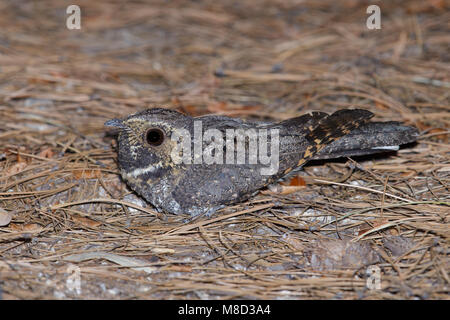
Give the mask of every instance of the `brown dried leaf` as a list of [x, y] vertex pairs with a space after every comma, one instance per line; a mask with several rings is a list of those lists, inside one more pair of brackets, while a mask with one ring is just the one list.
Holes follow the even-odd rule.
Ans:
[[376, 221], [372, 221], [372, 226], [360, 229], [359, 233], [358, 231], [358, 236], [359, 236], [367, 232], [384, 224], [388, 223], [388, 220], [386, 219], [377, 219]]
[[27, 162], [25, 158], [24, 157], [19, 154], [21, 153], [17, 153], [17, 157], [15, 158], [17, 158], [17, 162], [20, 163], [25, 163]]
[[383, 238], [383, 243], [384, 247], [391, 251], [392, 255], [395, 256], [400, 256], [402, 255], [411, 249], [415, 246], [415, 242], [409, 238], [404, 237], [400, 236], [385, 236], [387, 237]]
[[87, 227], [91, 228], [95, 228], [100, 226], [101, 224], [101, 222], [95, 221], [91, 219], [84, 217], [77, 216], [73, 216], [72, 219], [75, 222]]
[[182, 107], [178, 108], [180, 112], [186, 113], [191, 116], [199, 116], [204, 114], [205, 112], [201, 110], [198, 106], [192, 105], [183, 105]]
[[12, 223], [8, 226], [14, 231], [21, 232], [39, 232], [43, 229], [40, 225], [35, 223], [25, 224], [20, 224]]
[[218, 103], [213, 103], [208, 105], [207, 108], [208, 111], [213, 112], [226, 112], [227, 110], [227, 103], [223, 102], [216, 102]]
[[49, 158], [47, 159], [53, 158], [54, 154], [54, 153], [50, 147], [47, 148], [41, 151], [36, 155], [43, 158]]
[[400, 175], [400, 176], [404, 178], [406, 178], [414, 176], [416, 173], [415, 171], [409, 170], [404, 172]]
[[19, 173], [24, 170], [27, 166], [27, 163], [23, 161], [19, 162], [18, 162], [13, 165], [7, 170], [6, 171], [6, 175], [14, 175]]
[[439, 10], [445, 10], [447, 7], [446, 1], [444, 0], [428, 0], [429, 4], [433, 7]]
[[76, 180], [77, 179], [97, 179], [101, 177], [101, 171], [97, 169], [83, 169], [81, 170], [72, 170], [72, 173]]
[[9, 226], [10, 229], [14, 231], [22, 231], [23, 226], [22, 224], [10, 223]]
[[375, 101], [375, 103], [376, 107], [382, 110], [388, 110], [389, 108], [384, 104], [378, 101]]
[[306, 185], [306, 183], [304, 179], [300, 176], [296, 176], [291, 179], [290, 180], [287, 184], [285, 183], [283, 183], [283, 185], [294, 186], [300, 186], [305, 187]]
[[[449, 135], [447, 132], [447, 130], [440, 128], [435, 128], [430, 130], [429, 130], [428, 134], [436, 134], [434, 137], [435, 138], [439, 140], [441, 140], [446, 143], [448, 142], [448, 139]], [[438, 134], [439, 133], [444, 133], [442, 134]]]
[[30, 223], [32, 224], [26, 224], [22, 225], [22, 231], [27, 232], [38, 232], [42, 230], [42, 227], [39, 225], [35, 223]]
[[306, 256], [315, 270], [325, 270], [348, 269], [355, 269], [372, 264], [376, 263], [380, 261], [378, 254], [374, 251], [368, 243], [364, 242], [354, 242], [343, 240], [320, 240], [315, 242], [310, 246], [312, 247], [304, 252]]
[[290, 235], [286, 235], [288, 236], [283, 240], [287, 243], [292, 246], [296, 249], [300, 251], [305, 249], [305, 245], [302, 242]]
[[5, 226], [9, 224], [12, 218], [12, 214], [1, 208], [0, 209], [0, 226]]
[[294, 193], [305, 189], [307, 187], [305, 186], [287, 186], [279, 184], [268, 185], [268, 190], [264, 190], [260, 192], [263, 194], [282, 194], [282, 195]]

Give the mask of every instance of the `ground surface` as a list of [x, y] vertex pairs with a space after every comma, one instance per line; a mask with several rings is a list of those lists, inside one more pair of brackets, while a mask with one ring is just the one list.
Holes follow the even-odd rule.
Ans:
[[[202, 1], [76, 1], [82, 12], [81, 30], [67, 30], [64, 1], [4, 1], [0, 4], [0, 291], [4, 299], [165, 299], [169, 298], [218, 299], [323, 299], [449, 299], [449, 263], [450, 95], [449, 8], [441, 0], [399, 1], [226, 1], [221, 3]], [[377, 120], [398, 120], [418, 127], [422, 135], [418, 143], [386, 156], [308, 164], [299, 177], [272, 190], [265, 190], [245, 203], [226, 208], [212, 216], [187, 223], [188, 216], [157, 215], [153, 208], [127, 189], [118, 174], [114, 139], [103, 126], [104, 121], [150, 107], [163, 106], [195, 115], [210, 113], [269, 120], [285, 119], [311, 110], [332, 111], [349, 106], [372, 110]], [[381, 30], [368, 30], [366, 8], [374, 2], [381, 6]], [[380, 274], [381, 289], [366, 284], [369, 271]]]

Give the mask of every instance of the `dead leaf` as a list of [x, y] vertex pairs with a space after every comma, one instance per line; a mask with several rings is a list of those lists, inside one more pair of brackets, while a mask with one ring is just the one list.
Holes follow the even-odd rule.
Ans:
[[282, 194], [282, 195], [294, 193], [302, 190], [306, 188], [306, 184], [305, 180], [301, 177], [299, 176], [295, 176], [290, 180], [286, 182], [281, 182], [280, 184], [276, 184], [270, 185], [268, 187], [269, 191], [262, 191], [263, 194], [269, 194], [271, 193]]
[[417, 172], [410, 170], [403, 172], [400, 176], [404, 178], [408, 178], [413, 176], [417, 174], [415, 173]]
[[439, 10], [445, 10], [447, 8], [447, 4], [446, 4], [445, 0], [428, 0], [429, 4], [433, 7]]
[[205, 114], [204, 110], [200, 110], [199, 107], [198, 107], [194, 105], [184, 105], [178, 108], [180, 112], [186, 113], [191, 116], [199, 116]]
[[32, 223], [28, 224], [24, 224], [22, 228], [22, 231], [27, 232], [38, 232], [42, 230], [42, 227], [39, 225], [35, 223]]
[[400, 256], [402, 255], [411, 249], [415, 246], [415, 242], [409, 238], [404, 237], [400, 236], [387, 236], [382, 240], [385, 248], [386, 248], [391, 252], [393, 256]]
[[425, 13], [432, 12], [436, 10], [445, 10], [447, 6], [444, 0], [429, 0], [426, 2], [416, 3], [407, 5], [406, 8], [407, 12], [412, 14]]
[[287, 235], [285, 239], [284, 237], [284, 241], [295, 248], [297, 250], [302, 251], [305, 249], [305, 245], [302, 242], [290, 235]]
[[430, 129], [430, 126], [427, 125], [422, 122], [417, 120], [413, 123], [411, 123], [408, 121], [404, 122], [407, 124], [412, 124], [416, 126], [420, 131], [424, 131]]
[[10, 229], [14, 231], [22, 231], [22, 226], [23, 228], [22, 224], [10, 223], [9, 226]]
[[76, 180], [77, 179], [97, 179], [101, 177], [101, 171], [97, 169], [81, 169], [79, 170], [72, 170], [72, 173]]
[[[437, 134], [433, 136], [436, 139], [441, 140], [446, 143], [448, 142], [448, 139], [449, 135], [447, 130], [440, 128], [436, 128], [429, 130], [428, 134]], [[439, 134], [439, 133], [443, 133], [444, 134]]]
[[[432, 136], [435, 138], [439, 140], [444, 140], [446, 143], [448, 140], [448, 134], [445, 133], [449, 130], [447, 130], [442, 128], [436, 128], [433, 126], [424, 123], [420, 121], [416, 121], [412, 124], [414, 125], [421, 131], [427, 131], [427, 134], [436, 134], [438, 135]], [[441, 134], [438, 133], [443, 133]]]
[[26, 163], [26, 162], [25, 158], [20, 155], [20, 153], [17, 153], [17, 154], [16, 158], [18, 163]]
[[287, 183], [282, 183], [283, 185], [292, 186], [298, 186], [305, 187], [306, 185], [306, 183], [304, 179], [300, 176], [296, 176], [292, 178], [291, 178], [289, 182]]
[[370, 221], [372, 222], [372, 226], [360, 229], [359, 233], [358, 231], [358, 236], [359, 236], [371, 230], [389, 222], [387, 219], [378, 219], [375, 221]]
[[390, 235], [395, 236], [399, 236], [399, 231], [397, 229], [393, 228], [389, 230]]
[[94, 228], [99, 227], [101, 224], [101, 222], [95, 221], [91, 219], [84, 217], [77, 216], [73, 216], [72, 219], [75, 222], [87, 227]]
[[268, 190], [264, 190], [260, 192], [263, 194], [280, 194], [284, 195], [289, 194], [303, 190], [307, 187], [305, 186], [289, 186], [278, 184], [273, 184], [268, 186]]
[[23, 171], [28, 165], [26, 162], [22, 161], [20, 162], [18, 162], [13, 165], [7, 170], [6, 171], [6, 175], [14, 175], [19, 173]]
[[218, 102], [216, 103], [212, 103], [207, 106], [207, 110], [211, 112], [226, 112], [227, 110], [227, 103], [223, 102]]
[[54, 154], [54, 153], [50, 147], [47, 148], [38, 153], [37, 156], [41, 157], [42, 158], [46, 158], [48, 159], [53, 158]]
[[379, 262], [381, 257], [374, 251], [368, 243], [364, 242], [353, 242], [345, 240], [319, 240], [312, 243], [309, 249], [305, 250], [305, 255], [309, 261], [312, 267], [316, 270], [356, 269]]
[[376, 107], [382, 110], [386, 110], [389, 109], [386, 105], [380, 102], [376, 101], [375, 102]]
[[12, 214], [1, 208], [0, 209], [0, 226], [5, 226], [9, 224], [12, 218]]
[[35, 223], [25, 224], [19, 224], [11, 223], [9, 226], [12, 230], [20, 232], [39, 232], [43, 229], [40, 225]]

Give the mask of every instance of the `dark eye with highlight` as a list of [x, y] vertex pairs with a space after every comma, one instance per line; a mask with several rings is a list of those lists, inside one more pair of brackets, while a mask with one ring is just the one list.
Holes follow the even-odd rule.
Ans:
[[161, 129], [157, 128], [150, 128], [152, 129], [148, 129], [145, 134], [145, 140], [149, 145], [153, 146], [157, 146], [161, 145], [164, 141], [165, 136], [163, 131]]

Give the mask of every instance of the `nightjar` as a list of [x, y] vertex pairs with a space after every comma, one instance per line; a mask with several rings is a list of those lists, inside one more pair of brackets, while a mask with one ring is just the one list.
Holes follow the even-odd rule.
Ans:
[[397, 146], [415, 141], [419, 132], [413, 127], [405, 126], [397, 122], [368, 122], [373, 115], [370, 111], [358, 109], [348, 109], [340, 110], [330, 115], [322, 112], [314, 112], [279, 122], [244, 121], [240, 119], [214, 115], [192, 117], [170, 109], [154, 108], [133, 114], [123, 119], [114, 119], [107, 121], [104, 125], [118, 128], [118, 163], [122, 177], [130, 187], [160, 211], [177, 214], [209, 214], [226, 205], [246, 200], [258, 192], [258, 190], [299, 170], [310, 159], [325, 159], [369, 154], [399, 149]]

